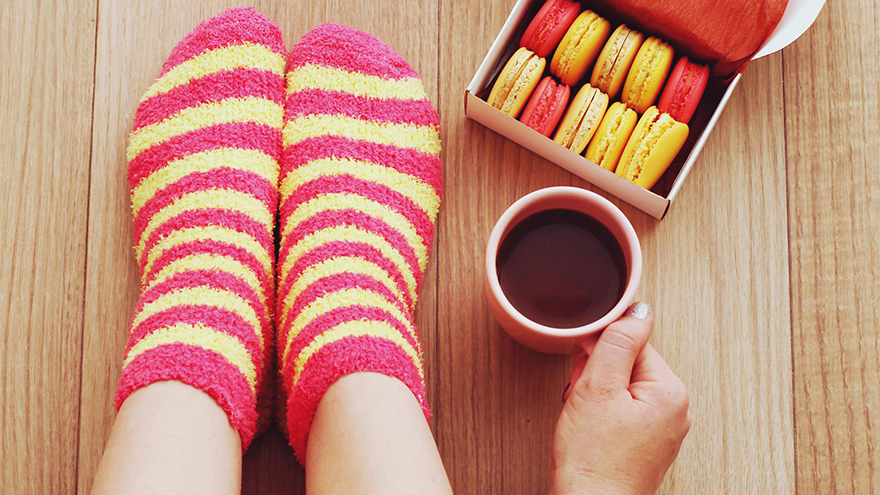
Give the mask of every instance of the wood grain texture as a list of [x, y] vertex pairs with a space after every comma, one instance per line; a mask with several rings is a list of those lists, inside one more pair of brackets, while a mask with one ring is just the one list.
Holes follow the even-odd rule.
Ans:
[[73, 1], [13, 1], [3, 1], [0, 30], [0, 117], [4, 132], [0, 165], [0, 493], [72, 493], [76, 484], [76, 455], [78, 426], [83, 290], [88, 199], [89, 149], [95, 32], [94, 9], [82, 9]]
[[[695, 425], [662, 489], [663, 493], [793, 493], [794, 483], [789, 316], [782, 88], [765, 82], [782, 79], [780, 56], [752, 64], [667, 219], [659, 223], [620, 201], [614, 200], [633, 221], [642, 242], [646, 269], [638, 297], [653, 304], [658, 314], [653, 342], [691, 389]], [[463, 117], [461, 101], [465, 80], [459, 85], [441, 86], [447, 186], [446, 209], [442, 218], [438, 323], [440, 367], [438, 428], [441, 452], [451, 469], [453, 487], [463, 493], [532, 494], [546, 492], [549, 485], [551, 435], [571, 364], [567, 359], [532, 353], [513, 343], [493, 321], [483, 295], [484, 248], [494, 222], [507, 206], [523, 195], [541, 187], [571, 184], [593, 189], [556, 166]], [[508, 13], [494, 2], [462, 5], [443, 3], [441, 7], [441, 68], [454, 74], [473, 74]]]
[[[831, 1], [807, 35], [782, 53], [751, 64], [668, 216], [660, 223], [612, 198], [633, 221], [642, 242], [646, 268], [638, 297], [652, 304], [658, 315], [653, 343], [690, 387], [695, 425], [662, 488], [661, 493], [876, 493], [880, 488], [880, 318], [880, 190], [873, 185], [880, 172], [880, 129], [874, 116], [880, 111], [880, 62], [869, 56], [880, 42], [878, 4]], [[123, 150], [135, 107], [173, 46], [194, 26], [235, 2], [7, 0], [0, 7], [0, 117], [5, 131], [0, 170], [0, 493], [88, 493], [113, 419], [112, 400], [137, 291]], [[416, 318], [424, 346], [435, 434], [456, 493], [531, 494], [547, 492], [550, 440], [571, 363], [565, 358], [536, 354], [513, 343], [491, 318], [483, 294], [484, 246], [494, 222], [507, 206], [527, 192], [553, 185], [591, 186], [463, 116], [462, 92], [508, 14], [514, 0], [384, 2], [380, 0], [283, 2], [264, 0], [254, 6], [280, 25], [289, 47], [311, 27], [322, 22], [339, 22], [363, 29], [386, 41], [417, 69], [442, 118], [446, 188], [434, 250]], [[304, 493], [304, 475], [278, 431], [272, 431], [256, 441], [244, 459], [243, 494]]]
[[786, 133], [788, 171], [794, 371], [798, 485], [799, 493], [880, 494], [880, 256], [880, 189], [876, 186], [880, 170], [880, 128], [876, 116], [880, 110], [880, 63], [875, 56], [857, 54], [876, 53], [879, 41], [880, 3], [829, 2], [811, 30], [784, 54], [786, 109]]

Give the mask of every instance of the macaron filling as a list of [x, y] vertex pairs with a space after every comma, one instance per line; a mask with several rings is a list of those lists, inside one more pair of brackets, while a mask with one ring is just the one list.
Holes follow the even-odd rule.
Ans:
[[530, 76], [536, 69], [536, 64], [534, 62], [538, 57], [532, 54], [527, 59], [517, 73], [512, 86], [504, 97], [502, 105], [500, 110], [505, 113], [510, 113], [516, 101], [516, 95], [524, 94], [526, 88], [529, 84], [531, 78]]
[[566, 75], [569, 73], [571, 65], [575, 62], [583, 44], [590, 39], [594, 32], [601, 28], [601, 18], [593, 12], [592, 14], [587, 16], [583, 22], [577, 23], [577, 27], [570, 40], [564, 49], [560, 62], [560, 75]]
[[617, 112], [613, 115], [606, 132], [602, 135], [598, 137], [598, 141], [596, 144], [596, 153], [598, 157], [597, 165], [603, 166], [606, 161], [609, 149], [616, 141], [615, 137], [620, 133], [626, 111], [625, 109]]
[[629, 162], [629, 167], [624, 172], [623, 176], [633, 182], [637, 181], [653, 149], [662, 136], [670, 130], [677, 123], [671, 116], [657, 112], [645, 129], [643, 138], [639, 139], [639, 144], [634, 153], [632, 158]]
[[604, 62], [597, 81], [597, 85], [601, 88], [609, 88], [616, 72], [620, 70], [618, 62], [627, 45], [627, 40], [634, 31], [624, 28], [614, 40], [611, 47], [611, 51], [615, 55], [612, 57], [608, 57]]
[[641, 102], [643, 97], [644, 92], [652, 75], [656, 73], [656, 69], [661, 60], [664, 47], [665, 44], [661, 41], [652, 38], [649, 46], [643, 63], [639, 65], [631, 90], [633, 92], [631, 101], [637, 102]]

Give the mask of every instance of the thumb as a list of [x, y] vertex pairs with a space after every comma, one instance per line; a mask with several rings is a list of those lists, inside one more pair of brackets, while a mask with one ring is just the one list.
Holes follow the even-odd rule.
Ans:
[[636, 359], [647, 344], [653, 328], [653, 315], [648, 304], [638, 302], [630, 306], [625, 315], [607, 327], [601, 335], [587, 362], [583, 375], [589, 378], [589, 383], [605, 390], [616, 390], [628, 388]]

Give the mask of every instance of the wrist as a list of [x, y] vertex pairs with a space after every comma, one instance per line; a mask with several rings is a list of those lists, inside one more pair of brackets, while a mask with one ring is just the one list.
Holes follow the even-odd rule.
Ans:
[[587, 470], [563, 471], [556, 470], [553, 474], [553, 480], [549, 495], [642, 495], [646, 493], [637, 489], [630, 484], [621, 480], [609, 479]]

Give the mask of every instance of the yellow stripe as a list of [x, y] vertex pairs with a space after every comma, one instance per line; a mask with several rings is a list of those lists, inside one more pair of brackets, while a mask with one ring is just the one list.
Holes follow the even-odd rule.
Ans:
[[[170, 278], [177, 273], [189, 270], [218, 270], [240, 278], [254, 291], [263, 305], [267, 304], [267, 297], [258, 278], [252, 270], [237, 260], [223, 255], [201, 253], [187, 256], [174, 260], [157, 273], [155, 277], [143, 288], [143, 292], [148, 291], [157, 285]], [[264, 315], [268, 320], [270, 316], [266, 305]]]
[[137, 327], [147, 318], [157, 313], [174, 307], [190, 305], [201, 305], [210, 306], [234, 312], [243, 318], [247, 323], [251, 325], [260, 340], [261, 348], [263, 344], [263, 337], [258, 316], [250, 304], [239, 296], [229, 291], [203, 286], [198, 287], [177, 289], [161, 295], [155, 300], [145, 305], [135, 318], [132, 324], [133, 329]]
[[389, 340], [401, 348], [412, 360], [419, 372], [420, 376], [423, 376], [422, 361], [417, 351], [402, 337], [398, 331], [385, 322], [377, 321], [351, 321], [342, 323], [328, 330], [314, 339], [314, 341], [301, 352], [294, 362], [294, 374], [291, 388], [296, 385], [307, 361], [323, 347], [348, 337], [372, 336]]
[[246, 42], [240, 45], [228, 46], [211, 50], [189, 59], [174, 67], [156, 80], [142, 97], [141, 101], [168, 91], [202, 77], [218, 72], [239, 69], [256, 69], [271, 72], [282, 76], [286, 65], [285, 55], [276, 53], [264, 45]]
[[311, 114], [291, 120], [283, 127], [283, 141], [285, 147], [298, 143], [306, 139], [326, 135], [339, 136], [355, 140], [362, 140], [405, 148], [411, 148], [424, 153], [434, 155], [439, 155], [441, 150], [439, 134], [436, 128], [432, 126], [423, 126], [406, 123], [400, 124], [369, 121], [338, 115]]
[[[282, 365], [286, 365], [290, 346], [303, 329], [316, 318], [332, 310], [357, 305], [378, 308], [387, 312], [403, 325], [414, 339], [417, 338], [414, 328], [409, 324], [406, 316], [395, 306], [382, 296], [366, 289], [354, 288], [330, 293], [313, 301], [297, 315], [292, 323], [283, 348], [282, 357]], [[398, 336], [400, 331], [395, 330]]]
[[245, 376], [251, 389], [255, 394], [257, 377], [256, 368], [247, 349], [241, 341], [232, 336], [201, 324], [194, 325], [183, 323], [178, 323], [171, 326], [159, 329], [147, 335], [130, 349], [123, 364], [123, 369], [127, 366], [137, 357], [147, 351], [163, 345], [179, 343], [197, 347], [216, 352], [233, 365]]
[[156, 260], [167, 250], [175, 246], [186, 243], [198, 241], [216, 241], [236, 246], [255, 256], [264, 268], [267, 276], [271, 281], [274, 277], [272, 272], [273, 266], [271, 254], [267, 252], [261, 244], [248, 234], [224, 227], [214, 226], [206, 226], [202, 227], [195, 227], [174, 231], [159, 241], [153, 246], [148, 254], [143, 273], [149, 273]]
[[169, 220], [185, 212], [213, 207], [218, 208], [222, 206], [224, 210], [234, 211], [245, 215], [265, 227], [268, 232], [272, 233], [273, 229], [274, 216], [265, 203], [251, 195], [243, 192], [223, 189], [214, 189], [196, 191], [179, 197], [153, 215], [141, 235], [136, 250], [137, 258], [141, 257], [146, 244], [153, 231]]
[[246, 97], [242, 98], [231, 98], [187, 108], [162, 121], [138, 129], [130, 134], [126, 157], [129, 162], [142, 152], [156, 145], [180, 135], [205, 127], [227, 123], [252, 122], [269, 126], [280, 130], [283, 119], [283, 107], [277, 103], [259, 97]]
[[[374, 263], [361, 258], [345, 256], [326, 260], [308, 267], [293, 284], [282, 304], [278, 314], [286, 316], [299, 295], [307, 288], [320, 279], [334, 274], [345, 273], [361, 274], [371, 277], [388, 288], [401, 303], [405, 305], [404, 296], [398, 286], [384, 269]], [[282, 317], [281, 325], [286, 318]]]
[[426, 267], [428, 246], [406, 217], [388, 207], [383, 204], [355, 194], [347, 193], [331, 193], [318, 196], [298, 206], [286, 219], [282, 231], [282, 236], [287, 236], [302, 222], [323, 211], [353, 209], [377, 218], [402, 235], [413, 249], [416, 255], [420, 269], [424, 271]]
[[413, 306], [417, 298], [415, 277], [410, 265], [400, 253], [389, 243], [379, 235], [348, 225], [342, 225], [320, 230], [306, 236], [298, 241], [290, 250], [281, 267], [279, 280], [285, 281], [291, 269], [295, 263], [302, 255], [330, 242], [343, 240], [347, 242], [363, 243], [372, 246], [397, 267], [406, 282]]
[[428, 98], [419, 78], [405, 78], [393, 80], [340, 69], [312, 64], [307, 64], [294, 69], [287, 73], [287, 95], [310, 89], [321, 89], [329, 91], [338, 91], [360, 96], [381, 99], [404, 99], [419, 100]]
[[259, 150], [230, 148], [219, 148], [193, 154], [169, 162], [164, 166], [145, 178], [132, 192], [132, 208], [134, 216], [146, 202], [154, 196], [156, 192], [190, 174], [210, 171], [224, 168], [240, 170], [253, 173], [261, 177], [273, 185], [277, 184], [279, 175], [279, 166], [277, 160], [271, 156]]
[[365, 161], [342, 158], [325, 158], [313, 161], [292, 171], [282, 182], [279, 189], [282, 199], [286, 199], [296, 189], [308, 182], [323, 176], [351, 175], [359, 179], [372, 182], [386, 186], [403, 195], [412, 201], [428, 215], [434, 223], [440, 202], [440, 198], [432, 186], [413, 176], [383, 165]]

